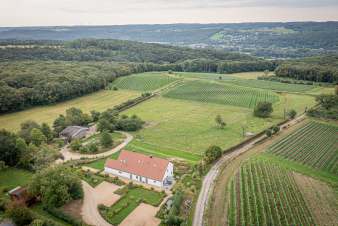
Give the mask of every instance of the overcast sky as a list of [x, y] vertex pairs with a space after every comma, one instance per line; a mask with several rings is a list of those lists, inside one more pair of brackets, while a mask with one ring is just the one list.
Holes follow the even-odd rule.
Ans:
[[203, 23], [236, 22], [299, 21], [317, 21], [338, 20], [338, 0], [1, 0], [0, 15], [0, 26], [34, 26], [57, 25], [102, 25], [125, 24], [143, 24], [166, 23]]

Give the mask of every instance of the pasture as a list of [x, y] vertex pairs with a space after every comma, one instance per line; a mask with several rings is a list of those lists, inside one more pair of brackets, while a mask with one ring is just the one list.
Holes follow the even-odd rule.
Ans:
[[[136, 114], [146, 121], [146, 125], [144, 129], [134, 133], [134, 140], [126, 147], [129, 149], [149, 154], [156, 154], [162, 157], [176, 157], [184, 159], [190, 162], [196, 162], [205, 150], [211, 145], [217, 145], [223, 148], [228, 148], [245, 139], [242, 135], [242, 126], [246, 127], [245, 131], [256, 133], [274, 124], [283, 120], [284, 107], [293, 108], [299, 113], [303, 112], [305, 108], [314, 105], [314, 97], [292, 94], [288, 94], [281, 97], [279, 102], [274, 105], [274, 111], [271, 118], [265, 119], [254, 117], [252, 113], [252, 109], [233, 106], [193, 101], [175, 99], [162, 97], [157, 97], [134, 107], [124, 113], [128, 115]], [[216, 125], [214, 119], [219, 113], [227, 124], [224, 129], [219, 129]]]
[[308, 208], [301, 192], [293, 176], [292, 172], [285, 169], [277, 165], [258, 159], [252, 159], [243, 164], [230, 182], [228, 188], [228, 210], [227, 214], [229, 225], [315, 225], [313, 217]]
[[249, 79], [251, 80], [235, 79], [237, 80], [226, 81], [229, 83], [240, 86], [264, 89], [272, 90], [276, 91], [295, 92], [303, 92], [308, 91], [314, 88], [314, 86], [312, 85], [293, 84], [270, 81], [261, 80], [257, 80]]
[[118, 78], [112, 83], [110, 85], [111, 88], [116, 87], [119, 89], [123, 89], [140, 91], [144, 92], [149, 91], [153, 91], [169, 84], [177, 80], [178, 79], [165, 73], [159, 72], [149, 72], [147, 73], [135, 74], [133, 75], [120, 77]]
[[337, 174], [338, 166], [338, 157], [337, 153], [338, 149], [338, 127], [314, 121], [310, 121], [306, 125], [277, 142], [268, 148], [267, 152], [271, 153], [289, 160], [318, 169]]
[[128, 100], [136, 97], [140, 95], [140, 93], [135, 91], [120, 90], [116, 91], [107, 90], [103, 90], [88, 95], [52, 105], [46, 106], [36, 107], [26, 110], [13, 113], [5, 114], [0, 116], [0, 124], [2, 128], [12, 131], [18, 131], [22, 122], [29, 120], [33, 120], [39, 123], [45, 122], [51, 125], [56, 118], [61, 114], [65, 113], [66, 109], [73, 107], [79, 108], [88, 113], [92, 110], [101, 111], [105, 110]]
[[224, 83], [225, 84], [207, 82], [201, 81], [189, 81], [178, 87], [173, 89], [164, 95], [166, 97], [177, 99], [196, 101], [208, 103], [213, 103], [226, 105], [230, 105], [249, 108], [254, 108], [258, 102], [265, 101], [273, 103], [277, 102], [279, 98], [276, 94], [272, 92], [267, 90], [255, 89], [238, 86], [231, 85]]

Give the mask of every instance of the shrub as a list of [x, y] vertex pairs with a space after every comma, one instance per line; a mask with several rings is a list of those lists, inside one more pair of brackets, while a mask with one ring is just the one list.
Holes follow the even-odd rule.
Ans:
[[107, 148], [112, 146], [113, 142], [111, 134], [110, 135], [107, 131], [103, 131], [101, 134], [100, 141], [102, 146]]
[[11, 219], [12, 219], [17, 226], [24, 226], [28, 225], [34, 220], [33, 216], [31, 212], [27, 207], [22, 204], [16, 203], [17, 202], [12, 202], [8, 207], [6, 211], [6, 215]]
[[88, 145], [88, 151], [92, 153], [94, 153], [98, 151], [98, 148], [95, 143], [92, 143]]
[[267, 102], [259, 102], [256, 106], [254, 110], [254, 116], [264, 118], [269, 117], [273, 111], [272, 104], [273, 103]]
[[288, 111], [287, 114], [288, 118], [293, 119], [294, 119], [297, 114], [297, 112], [293, 109], [292, 109]]
[[205, 152], [203, 158], [206, 163], [210, 163], [214, 161], [220, 157], [221, 157], [222, 153], [222, 149], [220, 147], [216, 146], [210, 146]]
[[72, 140], [70, 144], [70, 148], [74, 151], [79, 151], [82, 146], [82, 145], [79, 139], [75, 139], [73, 140]]
[[271, 129], [267, 129], [265, 132], [265, 133], [267, 137], [271, 137], [272, 136], [272, 132]]
[[273, 126], [272, 129], [273, 134], [274, 133], [278, 133], [280, 131], [280, 127], [278, 126]]

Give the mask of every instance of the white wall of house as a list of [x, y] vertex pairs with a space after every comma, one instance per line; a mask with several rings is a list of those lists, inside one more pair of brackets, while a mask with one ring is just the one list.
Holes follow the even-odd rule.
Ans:
[[[105, 167], [104, 172], [107, 173], [122, 177], [130, 180], [130, 179], [135, 181], [144, 183], [155, 186], [162, 187], [163, 185], [163, 180], [161, 181], [154, 180], [152, 179], [137, 175], [128, 173], [128, 172], [119, 171], [108, 167]], [[165, 176], [164, 178], [166, 178]]]
[[174, 172], [173, 165], [170, 161], [169, 163], [166, 170], [163, 178], [162, 179], [163, 182], [167, 177], [172, 177], [174, 176], [173, 173]]

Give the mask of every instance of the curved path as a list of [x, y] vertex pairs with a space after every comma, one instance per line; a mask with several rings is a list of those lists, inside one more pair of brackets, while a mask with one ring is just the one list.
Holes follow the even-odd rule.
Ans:
[[112, 225], [105, 221], [105, 220], [100, 214], [98, 210], [98, 207], [99, 203], [94, 191], [94, 187], [93, 189], [87, 182], [83, 181], [82, 182], [84, 194], [84, 198], [82, 210], [82, 214], [83, 220], [87, 223], [91, 225], [102, 226], [112, 226]]
[[[223, 164], [226, 164], [227, 161], [231, 161], [234, 158], [244, 153], [256, 145], [254, 144], [264, 139], [266, 137], [265, 133], [254, 140], [244, 146], [240, 147], [225, 155], [215, 163], [209, 171], [204, 177], [200, 193], [196, 204], [193, 222], [193, 226], [204, 226], [203, 219], [204, 215], [206, 206], [207, 206], [210, 195], [213, 189], [215, 179], [216, 179]], [[281, 131], [285, 125], [291, 126], [296, 124], [304, 119], [306, 115], [301, 115], [295, 119], [288, 122], [280, 126]]]
[[126, 136], [125, 140], [120, 144], [112, 149], [106, 152], [101, 153], [97, 154], [83, 154], [70, 151], [68, 145], [61, 149], [60, 153], [63, 155], [64, 159], [65, 160], [59, 160], [59, 162], [66, 162], [71, 160], [75, 160], [87, 158], [87, 159], [92, 158], [100, 158], [107, 157], [119, 151], [124, 148], [127, 144], [133, 140], [133, 136], [130, 134], [126, 132], [118, 131], [116, 131]]

